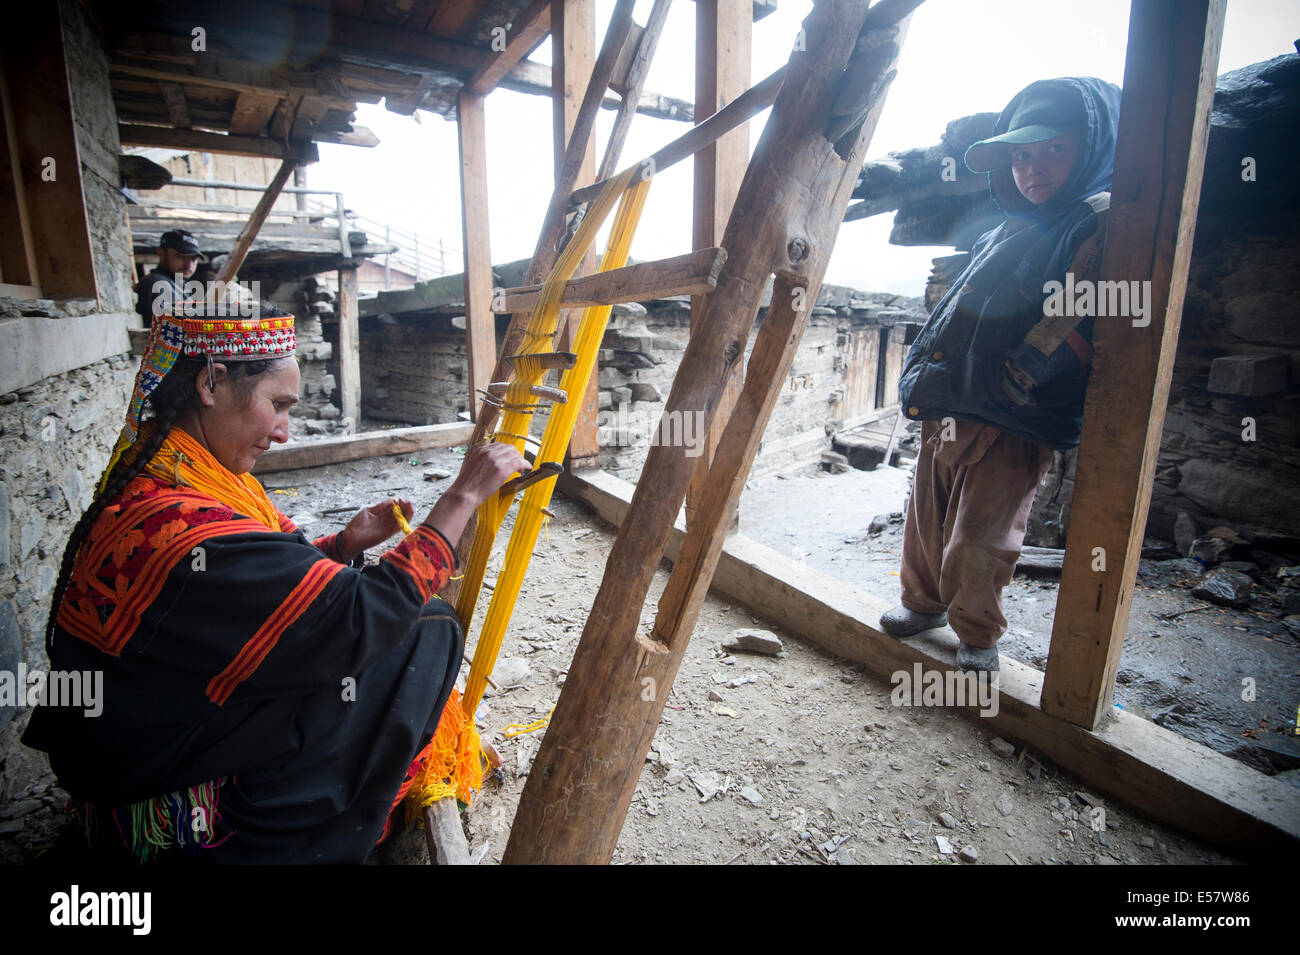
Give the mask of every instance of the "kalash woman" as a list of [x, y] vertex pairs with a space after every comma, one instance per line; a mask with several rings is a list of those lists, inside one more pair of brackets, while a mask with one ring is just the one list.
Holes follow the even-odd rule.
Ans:
[[90, 719], [80, 709], [37, 707], [24, 737], [25, 744], [46, 751], [97, 852], [142, 858], [195, 856], [221, 862], [361, 862], [381, 837], [413, 759], [429, 741], [458, 674], [464, 638], [451, 607], [434, 595], [454, 570], [454, 546], [474, 509], [526, 463], [514, 448], [498, 443], [470, 451], [457, 477], [419, 526], [370, 567], [359, 556], [399, 531], [391, 499], [360, 511], [343, 531], [311, 542], [275, 507], [249, 471], [261, 453], [288, 438], [288, 413], [300, 390], [292, 315], [238, 320], [155, 317], [124, 430], [94, 502], [72, 531], [54, 593], [46, 637], [51, 669], [104, 671], [103, 713]]

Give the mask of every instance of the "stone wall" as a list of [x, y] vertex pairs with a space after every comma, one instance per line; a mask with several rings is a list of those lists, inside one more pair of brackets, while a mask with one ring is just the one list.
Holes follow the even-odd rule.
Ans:
[[[920, 300], [830, 286], [822, 290], [767, 430], [755, 468], [757, 474], [815, 458], [829, 446], [829, 433], [858, 424], [883, 400], [883, 406], [896, 403], [896, 382], [903, 351], [902, 322], [919, 322], [923, 316]], [[660, 434], [702, 449], [703, 436], [695, 421], [662, 422], [663, 407], [689, 338], [690, 306], [688, 297], [614, 305], [599, 356], [597, 422], [603, 468], [632, 481], [637, 477], [654, 438]], [[466, 356], [463, 320], [454, 307], [441, 311], [378, 316], [361, 320], [362, 411], [367, 418], [413, 425], [453, 422], [467, 411]], [[893, 379], [878, 390], [877, 375], [885, 370]], [[545, 418], [536, 416], [533, 429], [540, 434]], [[506, 317], [498, 321], [498, 337], [503, 333]], [[748, 348], [752, 349], [756, 332], [751, 332]]]
[[[122, 322], [136, 327], [130, 265], [131, 242], [116, 164], [120, 148], [103, 45], [79, 3], [60, 0], [66, 60], [99, 300], [97, 313], [92, 302], [13, 301], [0, 310], [8, 334], [18, 345], [19, 363], [0, 392], [0, 670], [43, 669], [47, 666], [43, 637], [50, 597], [68, 535], [88, 505], [121, 427], [135, 372]], [[0, 707], [0, 806], [35, 808], [54, 805], [53, 778], [44, 756], [17, 744], [29, 713], [26, 708]], [[24, 365], [25, 356], [49, 357], [39, 344], [61, 334], [50, 320], [87, 332], [90, 319], [116, 328], [116, 334], [103, 333], [85, 352], [65, 347], [68, 370], [32, 380], [47, 364]], [[0, 828], [0, 853], [6, 862], [23, 853], [44, 824], [27, 826], [11, 812]], [[103, 343], [120, 341], [123, 352], [115, 355]], [[94, 360], [94, 347], [110, 357]]]
[[335, 294], [312, 276], [304, 279], [281, 282], [273, 288], [263, 283], [265, 297], [283, 310], [295, 315], [296, 353], [301, 377], [300, 402], [291, 409], [291, 429], [295, 437], [344, 433], [345, 429], [341, 414], [335, 345], [337, 338], [337, 321], [335, 315]]
[[117, 114], [111, 96], [107, 56], [81, 4], [68, 0], [60, 0], [59, 4], [78, 151], [81, 161], [84, 198], [96, 270], [96, 282], [102, 311], [134, 313], [135, 304], [131, 268], [131, 242], [116, 160], [121, 151], [117, 127]]

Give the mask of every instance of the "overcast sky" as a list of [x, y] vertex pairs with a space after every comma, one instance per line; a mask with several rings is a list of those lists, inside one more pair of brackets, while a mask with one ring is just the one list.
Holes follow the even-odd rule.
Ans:
[[[1036, 79], [1086, 74], [1122, 84], [1129, 4], [1124, 0], [926, 0], [913, 16], [893, 85], [868, 155], [876, 159], [892, 151], [935, 144], [948, 121], [977, 111], [1000, 111], [1013, 94]], [[321, 162], [309, 168], [312, 187], [343, 190], [349, 208], [367, 217], [420, 233], [422, 247], [441, 238], [459, 254], [461, 244], [456, 125], [426, 112], [420, 121], [363, 104], [356, 122], [375, 131], [382, 143], [373, 149], [321, 144]], [[499, 263], [531, 256], [553, 184], [550, 104], [548, 98], [498, 90], [486, 100], [492, 261]], [[920, 295], [933, 257], [951, 253], [948, 247], [903, 248], [887, 244], [893, 213], [842, 225], [825, 281], [868, 290]], [[1300, 36], [1300, 3], [1295, 0], [1229, 0], [1218, 73], [1294, 51], [1293, 41]], [[685, 161], [657, 176], [632, 249], [633, 259], [648, 260], [690, 251], [691, 162]], [[647, 81], [647, 90], [693, 101], [694, 2], [676, 0]], [[780, 0], [778, 10], [754, 25], [752, 75], [755, 82], [785, 63], [800, 25], [812, 7], [808, 0]], [[685, 125], [637, 115], [623, 151], [621, 167], [642, 158], [685, 131]], [[613, 111], [602, 109], [597, 131], [598, 163], [613, 122]], [[613, 8], [613, 0], [597, 0], [597, 43]], [[749, 125], [751, 150], [757, 143], [766, 112]], [[645, 21], [652, 0], [637, 0], [636, 20]], [[549, 40], [532, 57], [550, 63]]]

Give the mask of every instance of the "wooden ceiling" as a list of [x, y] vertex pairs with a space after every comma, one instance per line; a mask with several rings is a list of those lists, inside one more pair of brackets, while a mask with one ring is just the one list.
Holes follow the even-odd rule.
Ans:
[[[496, 84], [549, 34], [549, 5], [543, 0], [390, 0], [298, 0], [292, 3], [239, 0], [176, 0], [172, 2], [88, 0], [106, 41], [113, 95], [125, 145], [161, 146], [313, 160], [313, 142], [373, 145], [378, 141], [369, 130], [354, 125], [356, 104], [384, 102], [388, 109], [409, 115], [419, 108], [451, 115], [457, 91], [469, 81]], [[506, 51], [492, 49], [494, 37], [507, 39]]]

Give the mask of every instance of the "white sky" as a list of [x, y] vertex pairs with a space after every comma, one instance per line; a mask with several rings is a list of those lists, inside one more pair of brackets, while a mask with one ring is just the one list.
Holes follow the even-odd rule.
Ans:
[[[914, 15], [882, 117], [867, 155], [875, 159], [891, 151], [936, 144], [948, 121], [977, 111], [1000, 111], [1013, 94], [1036, 79], [1085, 74], [1122, 84], [1129, 4], [1123, 0], [926, 0]], [[375, 105], [359, 107], [357, 122], [374, 130], [382, 143], [373, 149], [321, 144], [321, 162], [309, 168], [311, 186], [344, 191], [348, 207], [364, 216], [420, 233], [422, 247], [441, 238], [457, 251], [461, 248], [458, 153], [455, 124], [426, 112], [419, 123]], [[553, 184], [551, 115], [549, 98], [497, 90], [486, 100], [492, 261], [500, 263], [531, 256]], [[952, 252], [946, 247], [898, 247], [887, 244], [893, 213], [843, 224], [825, 281], [875, 291], [920, 295], [933, 257]], [[1291, 52], [1300, 33], [1300, 3], [1295, 0], [1229, 0], [1218, 73]], [[641, 261], [690, 251], [691, 162], [685, 161], [657, 176], [630, 254]], [[694, 3], [676, 0], [645, 88], [693, 102]], [[809, 0], [780, 0], [779, 10], [754, 25], [752, 75], [755, 82], [784, 64], [801, 22], [811, 9]], [[636, 116], [619, 166], [641, 159], [686, 130], [685, 124]], [[613, 110], [602, 110], [597, 129], [597, 163], [612, 126]], [[597, 44], [613, 8], [613, 0], [597, 0]], [[749, 125], [751, 149], [757, 144], [766, 112]], [[652, 0], [637, 0], [636, 20], [645, 21]], [[550, 63], [548, 41], [533, 56]], [[449, 271], [461, 271], [455, 259]]]

